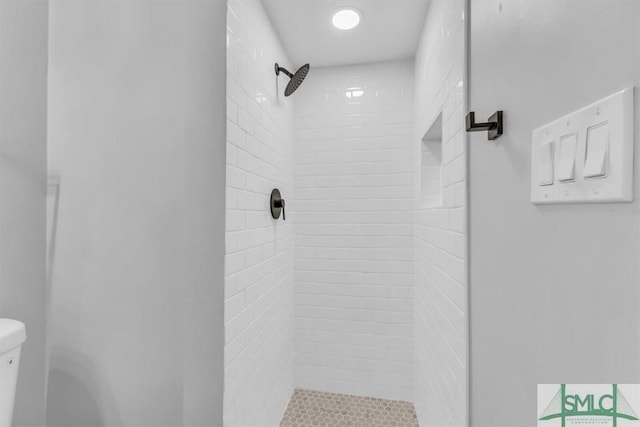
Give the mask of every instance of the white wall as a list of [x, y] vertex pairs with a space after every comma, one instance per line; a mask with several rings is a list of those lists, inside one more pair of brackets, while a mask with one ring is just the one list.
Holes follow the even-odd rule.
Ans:
[[45, 375], [45, 226], [46, 156], [46, 90], [48, 1], [29, 2], [1, 1], [0, 6], [0, 317], [16, 318], [26, 323], [28, 339], [23, 347], [14, 416], [14, 426], [44, 426]]
[[442, 205], [435, 208], [423, 208], [421, 204], [420, 177], [416, 174], [416, 235], [415, 330], [415, 404], [420, 423], [424, 426], [465, 426], [467, 417], [467, 344], [466, 215], [466, 136], [463, 128], [465, 109], [464, 104], [465, 30], [463, 15], [465, 4], [463, 0], [431, 2], [421, 40], [416, 53], [416, 123], [413, 146], [416, 165], [420, 160], [421, 140], [438, 115], [442, 112]]
[[296, 222], [296, 294], [295, 379], [297, 387], [352, 394], [406, 400], [412, 400], [413, 344], [413, 171], [411, 136], [413, 128], [413, 63], [408, 61], [313, 69], [296, 94], [296, 125], [295, 166], [296, 204], [292, 214]]
[[202, 0], [188, 3], [184, 11], [183, 45], [185, 57], [184, 101], [185, 133], [183, 150], [186, 180], [183, 192], [186, 217], [181, 219], [185, 232], [183, 244], [173, 248], [183, 252], [186, 259], [182, 273], [184, 282], [190, 285], [184, 294], [183, 357], [183, 403], [182, 426], [221, 426], [223, 417], [224, 367], [224, 308], [225, 206], [223, 202], [226, 189], [226, 119], [225, 115], [226, 107], [226, 2]]
[[[278, 62], [284, 67], [294, 68], [276, 35], [259, 0], [231, 0], [229, 4], [227, 19], [228, 48], [227, 53], [228, 74], [227, 85], [227, 192], [225, 294], [225, 379], [224, 418], [226, 426], [278, 426], [293, 389], [292, 349], [293, 343], [293, 225], [295, 218], [291, 210], [295, 205], [293, 197], [293, 98], [284, 98], [284, 87], [289, 78], [282, 74], [276, 81], [273, 63]], [[287, 221], [275, 220], [271, 217], [269, 199], [272, 188], [279, 188], [286, 203]]]
[[224, 6], [217, 2], [152, 1], [148, 2], [85, 2], [53, 1], [50, 13], [49, 122], [49, 173], [60, 177], [60, 195], [53, 250], [50, 335], [51, 353], [47, 417], [49, 426], [136, 426], [221, 425], [223, 320], [224, 136], [225, 83], [224, 78]]
[[[525, 0], [513, 2], [471, 1], [471, 48], [470, 107], [482, 120], [499, 108], [505, 111], [505, 134], [493, 143], [487, 142], [485, 132], [470, 137], [470, 221], [471, 357], [471, 418], [473, 427], [530, 426], [536, 417], [536, 384], [541, 383], [636, 383], [640, 381], [640, 309], [640, 214], [638, 160], [636, 155], [635, 201], [631, 204], [534, 206], [530, 202], [531, 133], [533, 129], [624, 88], [640, 85], [640, 3], [622, 1], [590, 2], [544, 2]], [[640, 114], [636, 91], [635, 152], [639, 154]]]

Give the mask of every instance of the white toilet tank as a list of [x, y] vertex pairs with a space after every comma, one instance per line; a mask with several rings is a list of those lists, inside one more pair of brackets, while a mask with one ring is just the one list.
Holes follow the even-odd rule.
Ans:
[[0, 427], [11, 427], [20, 357], [21, 347], [26, 338], [26, 334], [25, 325], [21, 322], [14, 320], [0, 318]]

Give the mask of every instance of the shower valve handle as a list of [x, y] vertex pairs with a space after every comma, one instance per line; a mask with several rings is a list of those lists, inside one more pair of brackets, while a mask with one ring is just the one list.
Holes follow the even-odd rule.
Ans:
[[274, 219], [278, 219], [280, 217], [280, 213], [282, 213], [283, 220], [286, 220], [285, 207], [285, 201], [282, 197], [280, 191], [277, 189], [273, 189], [271, 194], [270, 201], [271, 214]]
[[275, 206], [282, 209], [282, 214], [283, 220], [286, 220], [285, 207], [285, 199], [275, 200]]

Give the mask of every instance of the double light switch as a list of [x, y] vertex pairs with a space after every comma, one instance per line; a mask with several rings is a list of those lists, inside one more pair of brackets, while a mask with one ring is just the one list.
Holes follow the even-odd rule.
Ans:
[[533, 132], [531, 196], [532, 203], [564, 203], [626, 201], [632, 201], [633, 151], [633, 105], [634, 91], [631, 87], [537, 129]]

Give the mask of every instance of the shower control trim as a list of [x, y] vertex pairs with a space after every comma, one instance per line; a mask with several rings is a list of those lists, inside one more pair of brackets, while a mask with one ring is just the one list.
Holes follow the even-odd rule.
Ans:
[[484, 131], [488, 131], [488, 140], [495, 140], [503, 134], [503, 111], [496, 111], [488, 120], [487, 122], [481, 123], [475, 123], [475, 112], [469, 112], [466, 117], [466, 132]]
[[285, 205], [285, 200], [281, 196], [281, 192], [277, 189], [273, 189], [271, 195], [270, 202], [270, 206], [271, 214], [274, 219], [279, 219], [281, 212], [283, 220], [286, 220]]

